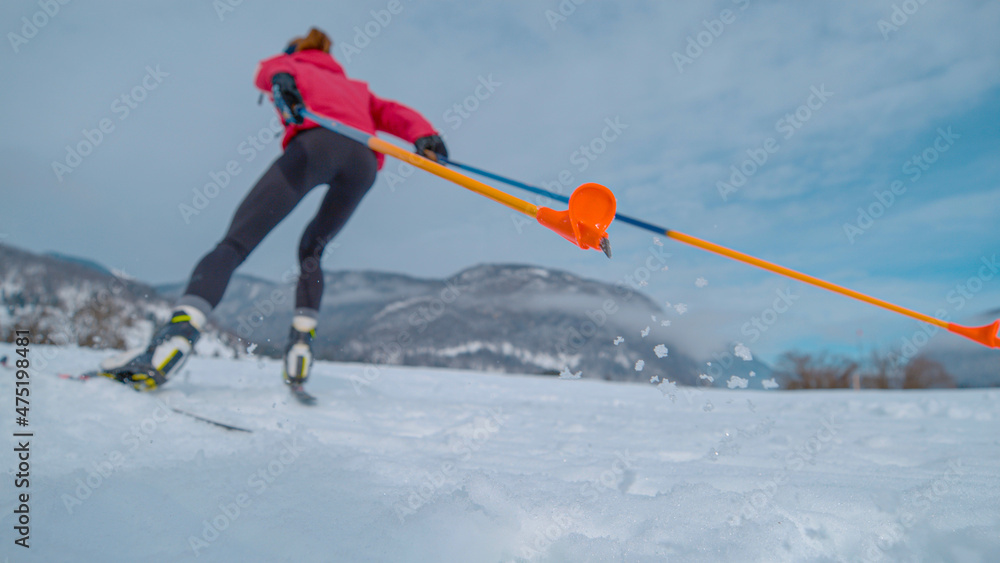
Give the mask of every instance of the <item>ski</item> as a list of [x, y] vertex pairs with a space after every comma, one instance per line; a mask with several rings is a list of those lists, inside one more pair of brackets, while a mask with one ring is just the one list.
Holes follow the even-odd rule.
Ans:
[[85, 381], [100, 376], [99, 372], [95, 371], [92, 371], [77, 375], [69, 374], [57, 374], [62, 379], [72, 380], [77, 381]]
[[307, 392], [304, 388], [302, 384], [298, 383], [296, 384], [289, 384], [289, 388], [293, 396], [301, 403], [308, 406], [312, 406], [316, 404], [317, 400], [316, 397]]
[[[173, 406], [167, 405], [170, 410], [174, 412], [208, 424], [228, 430], [248, 433], [252, 433], [252, 430], [208, 418], [177, 408]], [[76, 375], [72, 374], [57, 374], [61, 379], [84, 382], [92, 379], [110, 376], [105, 376], [99, 371], [95, 370]]]
[[252, 430], [245, 428], [228, 424], [207, 418], [170, 406], [169, 408], [174, 412], [194, 419], [200, 421], [228, 430], [248, 433], [252, 433]]

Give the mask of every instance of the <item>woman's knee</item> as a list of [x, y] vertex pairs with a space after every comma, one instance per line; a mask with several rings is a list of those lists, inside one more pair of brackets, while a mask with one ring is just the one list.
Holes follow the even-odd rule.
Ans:
[[303, 238], [299, 248], [299, 256], [300, 270], [305, 273], [313, 273], [320, 270], [322, 255], [327, 241], [317, 238]]
[[217, 245], [216, 250], [217, 253], [222, 253], [227, 255], [238, 264], [240, 264], [245, 261], [248, 256], [250, 251], [243, 245], [234, 239], [230, 238], [225, 238]]

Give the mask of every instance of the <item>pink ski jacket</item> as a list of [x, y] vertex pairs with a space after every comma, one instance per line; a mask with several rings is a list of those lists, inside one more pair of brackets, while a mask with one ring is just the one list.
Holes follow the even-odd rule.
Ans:
[[[320, 50], [310, 49], [288, 55], [283, 54], [261, 61], [255, 79], [256, 86], [270, 95], [271, 89], [271, 78], [276, 74], [284, 72], [292, 75], [306, 105], [317, 113], [372, 134], [383, 131], [411, 143], [421, 137], [437, 133], [433, 126], [415, 110], [394, 101], [379, 98], [370, 92], [366, 83], [348, 78], [340, 64], [330, 55]], [[283, 149], [297, 133], [320, 125], [307, 119], [303, 124], [287, 124], [282, 144]], [[383, 163], [384, 155], [376, 153], [380, 169]]]

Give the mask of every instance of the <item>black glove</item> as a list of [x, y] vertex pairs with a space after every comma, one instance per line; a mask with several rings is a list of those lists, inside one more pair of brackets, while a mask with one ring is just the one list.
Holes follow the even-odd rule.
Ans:
[[301, 110], [305, 109], [304, 102], [292, 76], [287, 73], [278, 73], [273, 76], [271, 80], [274, 103], [281, 114], [285, 124], [293, 123], [302, 124], [304, 119], [301, 114]]
[[439, 158], [447, 160], [448, 152], [443, 141], [440, 136], [436, 134], [432, 134], [417, 139], [414, 144], [416, 153], [432, 160], [438, 162]]

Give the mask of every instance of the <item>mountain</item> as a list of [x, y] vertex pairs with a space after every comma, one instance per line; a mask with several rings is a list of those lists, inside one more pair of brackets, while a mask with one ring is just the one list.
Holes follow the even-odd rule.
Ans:
[[[565, 272], [524, 265], [478, 265], [441, 280], [420, 279], [398, 274], [364, 271], [325, 272], [325, 291], [315, 346], [317, 358], [373, 364], [431, 366], [507, 372], [556, 374], [567, 367], [587, 378], [639, 381], [657, 375], [688, 384], [697, 384], [697, 361], [672, 346], [652, 317], [665, 314], [651, 299], [634, 291], [583, 278]], [[225, 297], [213, 313], [215, 323], [258, 345], [260, 353], [275, 355], [282, 351], [292, 315], [293, 283], [280, 283], [239, 275], [233, 279]], [[182, 284], [158, 287], [163, 295], [174, 298], [183, 291]], [[654, 349], [660, 343], [667, 348], [666, 356], [660, 359]], [[639, 335], [646, 326], [652, 327], [647, 338]], [[638, 372], [635, 365], [640, 359], [645, 367]], [[619, 335], [625, 339], [617, 345], [613, 343]]]
[[4, 340], [9, 340], [9, 335], [14, 329], [31, 330], [33, 342], [65, 345], [76, 344], [94, 347], [124, 348], [137, 345], [142, 341], [145, 325], [152, 326], [159, 303], [154, 288], [132, 281], [118, 278], [101, 268], [77, 259], [66, 259], [52, 255], [40, 256], [0, 244], [0, 327]]
[[[366, 271], [325, 272], [325, 295], [315, 345], [316, 358], [374, 365], [405, 365], [472, 369], [484, 371], [556, 375], [567, 368], [585, 378], [644, 382], [655, 376], [690, 385], [698, 384], [699, 363], [671, 343], [668, 330], [652, 320], [666, 315], [653, 300], [629, 288], [581, 278], [566, 272], [524, 265], [478, 265], [444, 279], [421, 279], [398, 274]], [[0, 244], [0, 336], [9, 341], [14, 329], [32, 329], [36, 342], [120, 349], [144, 345], [156, 325], [167, 318], [172, 301], [183, 291], [182, 283], [155, 287], [117, 276], [99, 265], [81, 258], [34, 254]], [[294, 286], [291, 280], [276, 282], [237, 274], [196, 348], [199, 355], [241, 356], [250, 352], [277, 357], [283, 352], [292, 315]]]
[[[704, 359], [695, 359], [671, 343], [670, 329], [659, 324], [668, 314], [648, 297], [621, 284], [611, 285], [556, 270], [516, 264], [478, 264], [445, 279], [422, 279], [394, 273], [367, 271], [325, 271], [325, 289], [314, 348], [318, 359], [366, 364], [365, 373], [382, 364], [455, 368], [483, 371], [556, 375], [567, 368], [585, 378], [625, 381], [650, 381], [654, 376], [687, 385], [760, 388], [764, 380], [775, 376], [770, 366], [754, 358], [747, 361], [736, 342]], [[156, 325], [168, 318], [172, 301], [183, 291], [183, 284], [153, 286], [119, 276], [91, 260], [52, 253], [39, 255], [0, 244], [0, 338], [9, 341], [15, 329], [32, 329], [35, 342], [121, 349], [145, 345]], [[195, 348], [199, 355], [233, 357], [251, 354], [278, 357], [283, 353], [293, 312], [294, 280], [273, 281], [237, 274]], [[995, 351], [962, 341], [938, 339], [921, 351], [921, 355], [943, 364], [961, 388], [1000, 385], [1000, 358]], [[983, 324], [996, 318], [999, 310], [969, 320]]]
[[[39, 255], [0, 244], [0, 339], [11, 341], [15, 330], [30, 330], [34, 344], [74, 345], [105, 349], [129, 349], [146, 345], [156, 325], [165, 321], [170, 312], [170, 303], [152, 287], [137, 281], [117, 276], [106, 268], [89, 260], [55, 254]], [[234, 357], [241, 352], [239, 340], [233, 335], [210, 325], [195, 348], [200, 355]]]
[[52, 258], [58, 261], [73, 263], [94, 270], [99, 273], [107, 275], [113, 275], [113, 272], [104, 266], [90, 259], [78, 257], [50, 251], [42, 254], [42, 256]]

